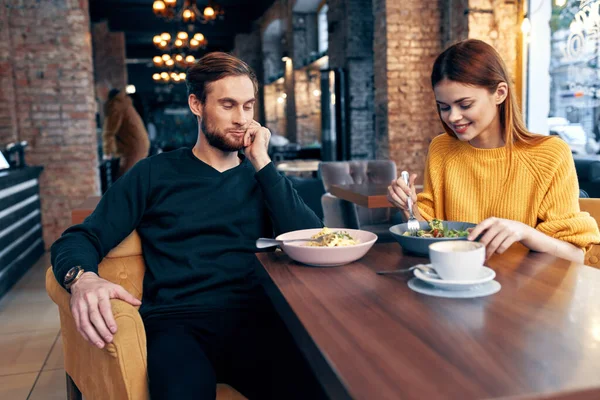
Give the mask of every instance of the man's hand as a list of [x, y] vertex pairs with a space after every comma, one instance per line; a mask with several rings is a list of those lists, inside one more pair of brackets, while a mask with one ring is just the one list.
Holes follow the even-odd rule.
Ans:
[[244, 151], [246, 156], [255, 168], [257, 172], [272, 161], [271, 160], [268, 155], [268, 146], [271, 135], [270, 131], [266, 128], [261, 126], [258, 122], [252, 120], [244, 136]]
[[103, 348], [106, 343], [110, 343], [113, 339], [113, 334], [117, 332], [117, 327], [113, 314], [110, 302], [110, 299], [120, 299], [134, 306], [138, 306], [142, 303], [121, 286], [110, 282], [101, 278], [93, 272], [86, 272], [71, 287], [72, 296], [70, 302], [71, 311], [75, 321], [78, 332], [88, 341], [99, 348]]

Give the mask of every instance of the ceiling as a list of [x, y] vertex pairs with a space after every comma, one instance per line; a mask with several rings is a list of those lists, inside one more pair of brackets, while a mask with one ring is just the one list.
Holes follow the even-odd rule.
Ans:
[[[128, 59], [151, 58], [159, 53], [152, 43], [153, 36], [164, 31], [173, 33], [186, 26], [172, 22], [168, 22], [154, 15], [152, 8], [153, 0], [90, 0], [90, 13], [92, 22], [107, 20], [111, 31], [120, 31], [125, 33], [126, 43], [126, 54]], [[233, 49], [235, 35], [239, 33], [250, 33], [252, 22], [259, 18], [276, 0], [216, 0], [213, 2], [225, 11], [223, 19], [207, 24], [196, 23], [195, 31], [203, 33], [208, 41], [207, 51], [229, 51]], [[197, 0], [197, 6], [200, 11], [208, 4], [209, 0]], [[179, 6], [184, 0], [178, 0]]]
[[[152, 65], [152, 57], [165, 52], [156, 48], [152, 42], [153, 36], [164, 32], [175, 33], [180, 30], [186, 30], [187, 25], [167, 21], [154, 15], [152, 8], [153, 0], [89, 0], [91, 22], [107, 21], [111, 32], [125, 32], [128, 84], [133, 84], [147, 106], [154, 104], [187, 104], [187, 97], [184, 84], [163, 84], [152, 81], [152, 73], [161, 72]], [[233, 51], [235, 34], [251, 32], [252, 22], [262, 16], [276, 0], [215, 0], [212, 2], [224, 11], [223, 19], [206, 24], [196, 23], [194, 31], [203, 33], [208, 41], [207, 48], [190, 53], [198, 57], [209, 51]], [[196, 0], [200, 13], [209, 2], [208, 0]], [[179, 7], [184, 0], [178, 0]]]

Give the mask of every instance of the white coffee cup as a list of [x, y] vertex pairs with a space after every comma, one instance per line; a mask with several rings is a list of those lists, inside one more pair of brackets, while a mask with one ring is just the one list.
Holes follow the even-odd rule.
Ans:
[[462, 281], [479, 279], [485, 259], [485, 245], [478, 242], [464, 241], [454, 241], [437, 242], [429, 245], [429, 255], [432, 266], [440, 277], [445, 280], [451, 280]]

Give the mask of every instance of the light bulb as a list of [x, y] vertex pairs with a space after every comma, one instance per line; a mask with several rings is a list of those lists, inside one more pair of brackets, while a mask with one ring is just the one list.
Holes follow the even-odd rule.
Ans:
[[162, 72], [160, 75], [162, 79], [168, 78], [168, 76], [169, 76], [167, 72]]
[[136, 86], [131, 84], [126, 86], [126, 93], [131, 94], [137, 93], [136, 92]]
[[153, 60], [154, 64], [159, 65], [161, 65], [163, 62], [162, 58], [160, 56], [156, 56], [152, 58], [154, 59]]
[[215, 14], [215, 12], [213, 8], [209, 6], [208, 6], [204, 9], [203, 14], [206, 17], [213, 17]]
[[177, 0], [164, 0], [164, 2], [167, 6], [172, 7], [174, 7], [176, 4]]
[[183, 40], [189, 39], [188, 38], [188, 34], [186, 32], [180, 31], [179, 33], [178, 31], [177, 38]]
[[184, 9], [183, 15], [182, 13], [184, 19], [186, 19], [186, 20], [194, 18], [194, 14], [191, 10], [187, 9], [185, 11]]
[[163, 40], [163, 41], [160, 42], [158, 46], [161, 48], [166, 48], [168, 46], [168, 42]]
[[204, 40], [204, 35], [201, 33], [197, 33], [194, 35], [194, 39], [200, 42]]
[[167, 59], [169, 60], [166, 60], [165, 64], [170, 67], [171, 66], [175, 65], [174, 64], [174, 61], [171, 59]]
[[199, 46], [200, 43], [195, 39], [191, 39], [190, 42], [190, 46], [194, 47]]
[[162, 40], [161, 36], [159, 35], [155, 35], [153, 38], [153, 43], [157, 44], [161, 42]]
[[164, 2], [161, 0], [155, 0], [153, 4], [153, 10], [156, 11], [161, 11], [165, 10], [166, 7]]
[[171, 39], [171, 35], [169, 33], [165, 32], [164, 33], [160, 33], [162, 34], [160, 35], [162, 39], [162, 40], [167, 41], [169, 41]]
[[186, 57], [185, 60], [188, 63], [193, 63], [195, 60], [194, 56], [190, 55]]
[[163, 60], [166, 61], [170, 59], [171, 58], [169, 54], [163, 54], [162, 57]]
[[180, 72], [179, 74], [179, 78], [182, 79], [182, 80], [186, 78], [186, 74], [184, 72]]
[[160, 74], [156, 73], [155, 72], [152, 76], [153, 80], [155, 80], [156, 81], [161, 79], [161, 78]]
[[179, 62], [183, 61], [183, 56], [181, 54], [177, 54], [175, 57], [175, 60]]

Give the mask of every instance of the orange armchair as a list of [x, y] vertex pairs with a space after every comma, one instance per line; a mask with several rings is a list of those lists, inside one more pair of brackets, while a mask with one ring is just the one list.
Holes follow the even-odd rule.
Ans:
[[[81, 399], [81, 393], [88, 400], [103, 400], [107, 399], [126, 400], [148, 400], [146, 338], [143, 322], [137, 308], [121, 300], [113, 299], [111, 303], [118, 329], [113, 341], [102, 349], [92, 346], [77, 332], [70, 308], [70, 294], [58, 284], [50, 267], [46, 275], [46, 288], [50, 297], [59, 307], [64, 353], [64, 362], [67, 375], [67, 393], [70, 400]], [[142, 285], [145, 268], [139, 234], [135, 230], [105, 257], [99, 266], [99, 275], [105, 279], [120, 285], [140, 300], [142, 295]], [[217, 389], [217, 400], [242, 400], [246, 398], [228, 385], [218, 384]]]
[[[595, 219], [597, 223], [600, 222], [600, 199], [596, 198], [580, 198], [579, 201], [581, 211], [587, 212]], [[600, 268], [600, 245], [595, 245], [586, 252], [584, 261], [585, 265], [591, 266], [596, 268]]]

